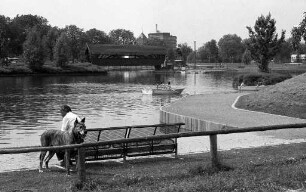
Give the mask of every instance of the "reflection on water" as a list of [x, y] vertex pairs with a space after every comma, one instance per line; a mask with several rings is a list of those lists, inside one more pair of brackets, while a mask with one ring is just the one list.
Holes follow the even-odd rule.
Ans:
[[[159, 123], [159, 108], [184, 96], [196, 94], [208, 94], [224, 92], [232, 92], [232, 80], [234, 74], [218, 73], [208, 73], [204, 74], [184, 73], [158, 74], [151, 71], [131, 71], [127, 72], [111, 72], [107, 75], [71, 76], [40, 76], [18, 77], [0, 77], [0, 148], [24, 146], [35, 146], [39, 145], [40, 134], [47, 129], [59, 129], [61, 122], [61, 117], [59, 111], [61, 105], [68, 104], [76, 114], [82, 117], [86, 117], [86, 124], [88, 128], [149, 124]], [[0, 163], [0, 171], [11, 169], [31, 168], [37, 167], [38, 157], [38, 153], [29, 153], [31, 154], [8, 155], [1, 155], [1, 161], [6, 163]], [[140, 90], [145, 87], [154, 87], [155, 82], [167, 82], [170, 81], [173, 87], [184, 87], [185, 89], [181, 95], [177, 96], [167, 96], [143, 95]], [[180, 153], [194, 152], [198, 150], [195, 144], [187, 148], [198, 139], [179, 139]], [[201, 144], [201, 151], [205, 147]], [[56, 162], [56, 157], [52, 160]], [[10, 165], [6, 165], [9, 161]], [[263, 138], [266, 136], [259, 136]]]

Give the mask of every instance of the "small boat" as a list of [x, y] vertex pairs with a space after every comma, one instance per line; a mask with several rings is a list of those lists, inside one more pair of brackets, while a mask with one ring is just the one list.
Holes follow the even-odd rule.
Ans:
[[181, 94], [184, 89], [185, 88], [181, 88], [179, 89], [143, 89], [142, 92], [144, 94], [162, 95], [177, 95]]
[[150, 96], [153, 92], [152, 89], [144, 88], [146, 89], [142, 89], [142, 93], [145, 94], [150, 94]]

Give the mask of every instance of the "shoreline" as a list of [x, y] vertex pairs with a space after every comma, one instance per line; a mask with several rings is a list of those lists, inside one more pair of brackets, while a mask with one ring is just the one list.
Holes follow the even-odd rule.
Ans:
[[56, 76], [67, 75], [71, 76], [76, 75], [97, 75], [106, 74], [109, 72], [105, 71], [93, 71], [95, 72], [88, 71], [76, 72], [73, 71], [69, 72], [57, 72], [39, 73], [11, 73], [7, 74], [3, 73], [0, 73], [0, 77], [17, 77], [34, 76]]

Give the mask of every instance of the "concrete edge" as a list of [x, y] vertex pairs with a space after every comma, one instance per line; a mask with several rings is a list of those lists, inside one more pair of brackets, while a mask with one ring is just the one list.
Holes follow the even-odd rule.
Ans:
[[[160, 107], [160, 121], [163, 123], [185, 123], [185, 127], [187, 127], [192, 131], [204, 131], [202, 130], [210, 131], [228, 129], [237, 128], [239, 127], [229, 126], [229, 125], [211, 121], [197, 118], [185, 115], [181, 115], [171, 112], [166, 111], [162, 108], [166, 107], [170, 106], [170, 105], [175, 103], [176, 101], [175, 102], [167, 104], [167, 105]], [[181, 99], [188, 97], [186, 96]]]

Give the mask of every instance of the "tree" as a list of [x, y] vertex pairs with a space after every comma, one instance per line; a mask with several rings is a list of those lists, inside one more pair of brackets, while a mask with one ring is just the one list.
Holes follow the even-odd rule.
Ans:
[[184, 44], [180, 44], [179, 43], [178, 48], [180, 48], [182, 55], [182, 59], [184, 63], [186, 63], [188, 55], [193, 51], [191, 47], [187, 45], [189, 44], [186, 43], [182, 43]]
[[54, 57], [56, 65], [60, 67], [65, 67], [68, 61], [69, 55], [69, 44], [67, 36], [65, 32], [63, 32], [57, 40], [56, 44], [54, 48]]
[[56, 27], [51, 27], [44, 39], [44, 44], [46, 52], [46, 53], [51, 61], [53, 61], [54, 57], [54, 48], [56, 44], [56, 42], [60, 34], [60, 30]]
[[66, 34], [66, 36], [68, 40], [68, 44], [70, 52], [70, 56], [71, 56], [73, 62], [79, 59], [82, 51], [83, 50], [85, 49], [86, 40], [86, 36], [82, 29], [81, 29], [74, 25], [68, 25], [70, 26], [66, 26], [64, 30]]
[[281, 45], [279, 52], [278, 51], [274, 58], [274, 61], [278, 63], [290, 62], [291, 56], [291, 54], [293, 51], [291, 40], [292, 39], [287, 39], [289, 40], [284, 41]]
[[276, 28], [275, 23], [277, 22], [273, 19], [271, 19], [271, 14], [269, 13], [266, 17], [262, 15], [257, 19], [255, 23], [254, 30], [250, 27], [247, 27], [249, 33], [250, 41], [251, 42], [248, 42], [247, 46], [251, 53], [254, 60], [259, 63], [258, 66], [260, 71], [268, 73], [269, 71], [269, 66], [268, 68], [269, 63], [279, 50], [283, 41], [284, 41], [285, 36], [285, 32], [286, 31], [282, 30], [281, 36], [278, 40], [278, 34], [276, 34]]
[[167, 58], [170, 62], [171, 61], [175, 60], [175, 53], [174, 49], [169, 48], [168, 50], [167, 48]]
[[10, 35], [9, 50], [12, 54], [17, 55], [21, 55], [23, 52], [23, 44], [25, 41], [28, 34], [34, 26], [41, 26], [40, 30], [41, 36], [42, 36], [47, 33], [48, 29], [47, 25], [48, 23], [47, 19], [44, 18], [40, 16], [28, 14], [29, 15], [18, 15], [14, 18], [12, 20], [9, 24]]
[[205, 61], [210, 63], [213, 62], [217, 62], [218, 60], [218, 49], [216, 40], [212, 39], [212, 40], [206, 43], [201, 47], [198, 50], [199, 56], [201, 60], [201, 61]]
[[241, 38], [235, 34], [229, 34], [225, 35], [220, 39], [218, 43], [219, 49], [219, 55], [224, 62], [240, 62], [244, 51], [244, 49]]
[[40, 30], [39, 31], [38, 27], [33, 27], [33, 28], [28, 34], [24, 43], [23, 47], [24, 53], [23, 53], [25, 60], [29, 65], [29, 67], [33, 70], [39, 70], [43, 66], [45, 59], [44, 51], [44, 47], [42, 42]]
[[247, 49], [246, 49], [242, 56], [242, 62], [247, 65], [251, 63], [252, 57], [251, 56], [251, 52]]
[[293, 28], [291, 32], [292, 38], [292, 42], [293, 51], [298, 54], [300, 54], [301, 49], [300, 48], [300, 43], [302, 39], [303, 38], [306, 43], [306, 12], [304, 12], [304, 17], [302, 21], [300, 22], [299, 26]]
[[103, 31], [98, 30], [94, 28], [92, 29], [91, 29], [87, 31], [86, 30], [87, 41], [88, 43], [93, 44], [107, 44], [111, 42], [111, 40], [109, 36]]
[[10, 38], [9, 37], [9, 30], [8, 26], [9, 22], [10, 19], [2, 15], [0, 15], [0, 60], [8, 56], [8, 46]]
[[133, 44], [135, 41], [136, 40], [134, 36], [133, 32], [129, 31], [130, 30], [120, 29], [114, 29], [116, 30], [112, 30], [109, 32], [109, 36], [114, 44], [121, 45], [129, 44]]

